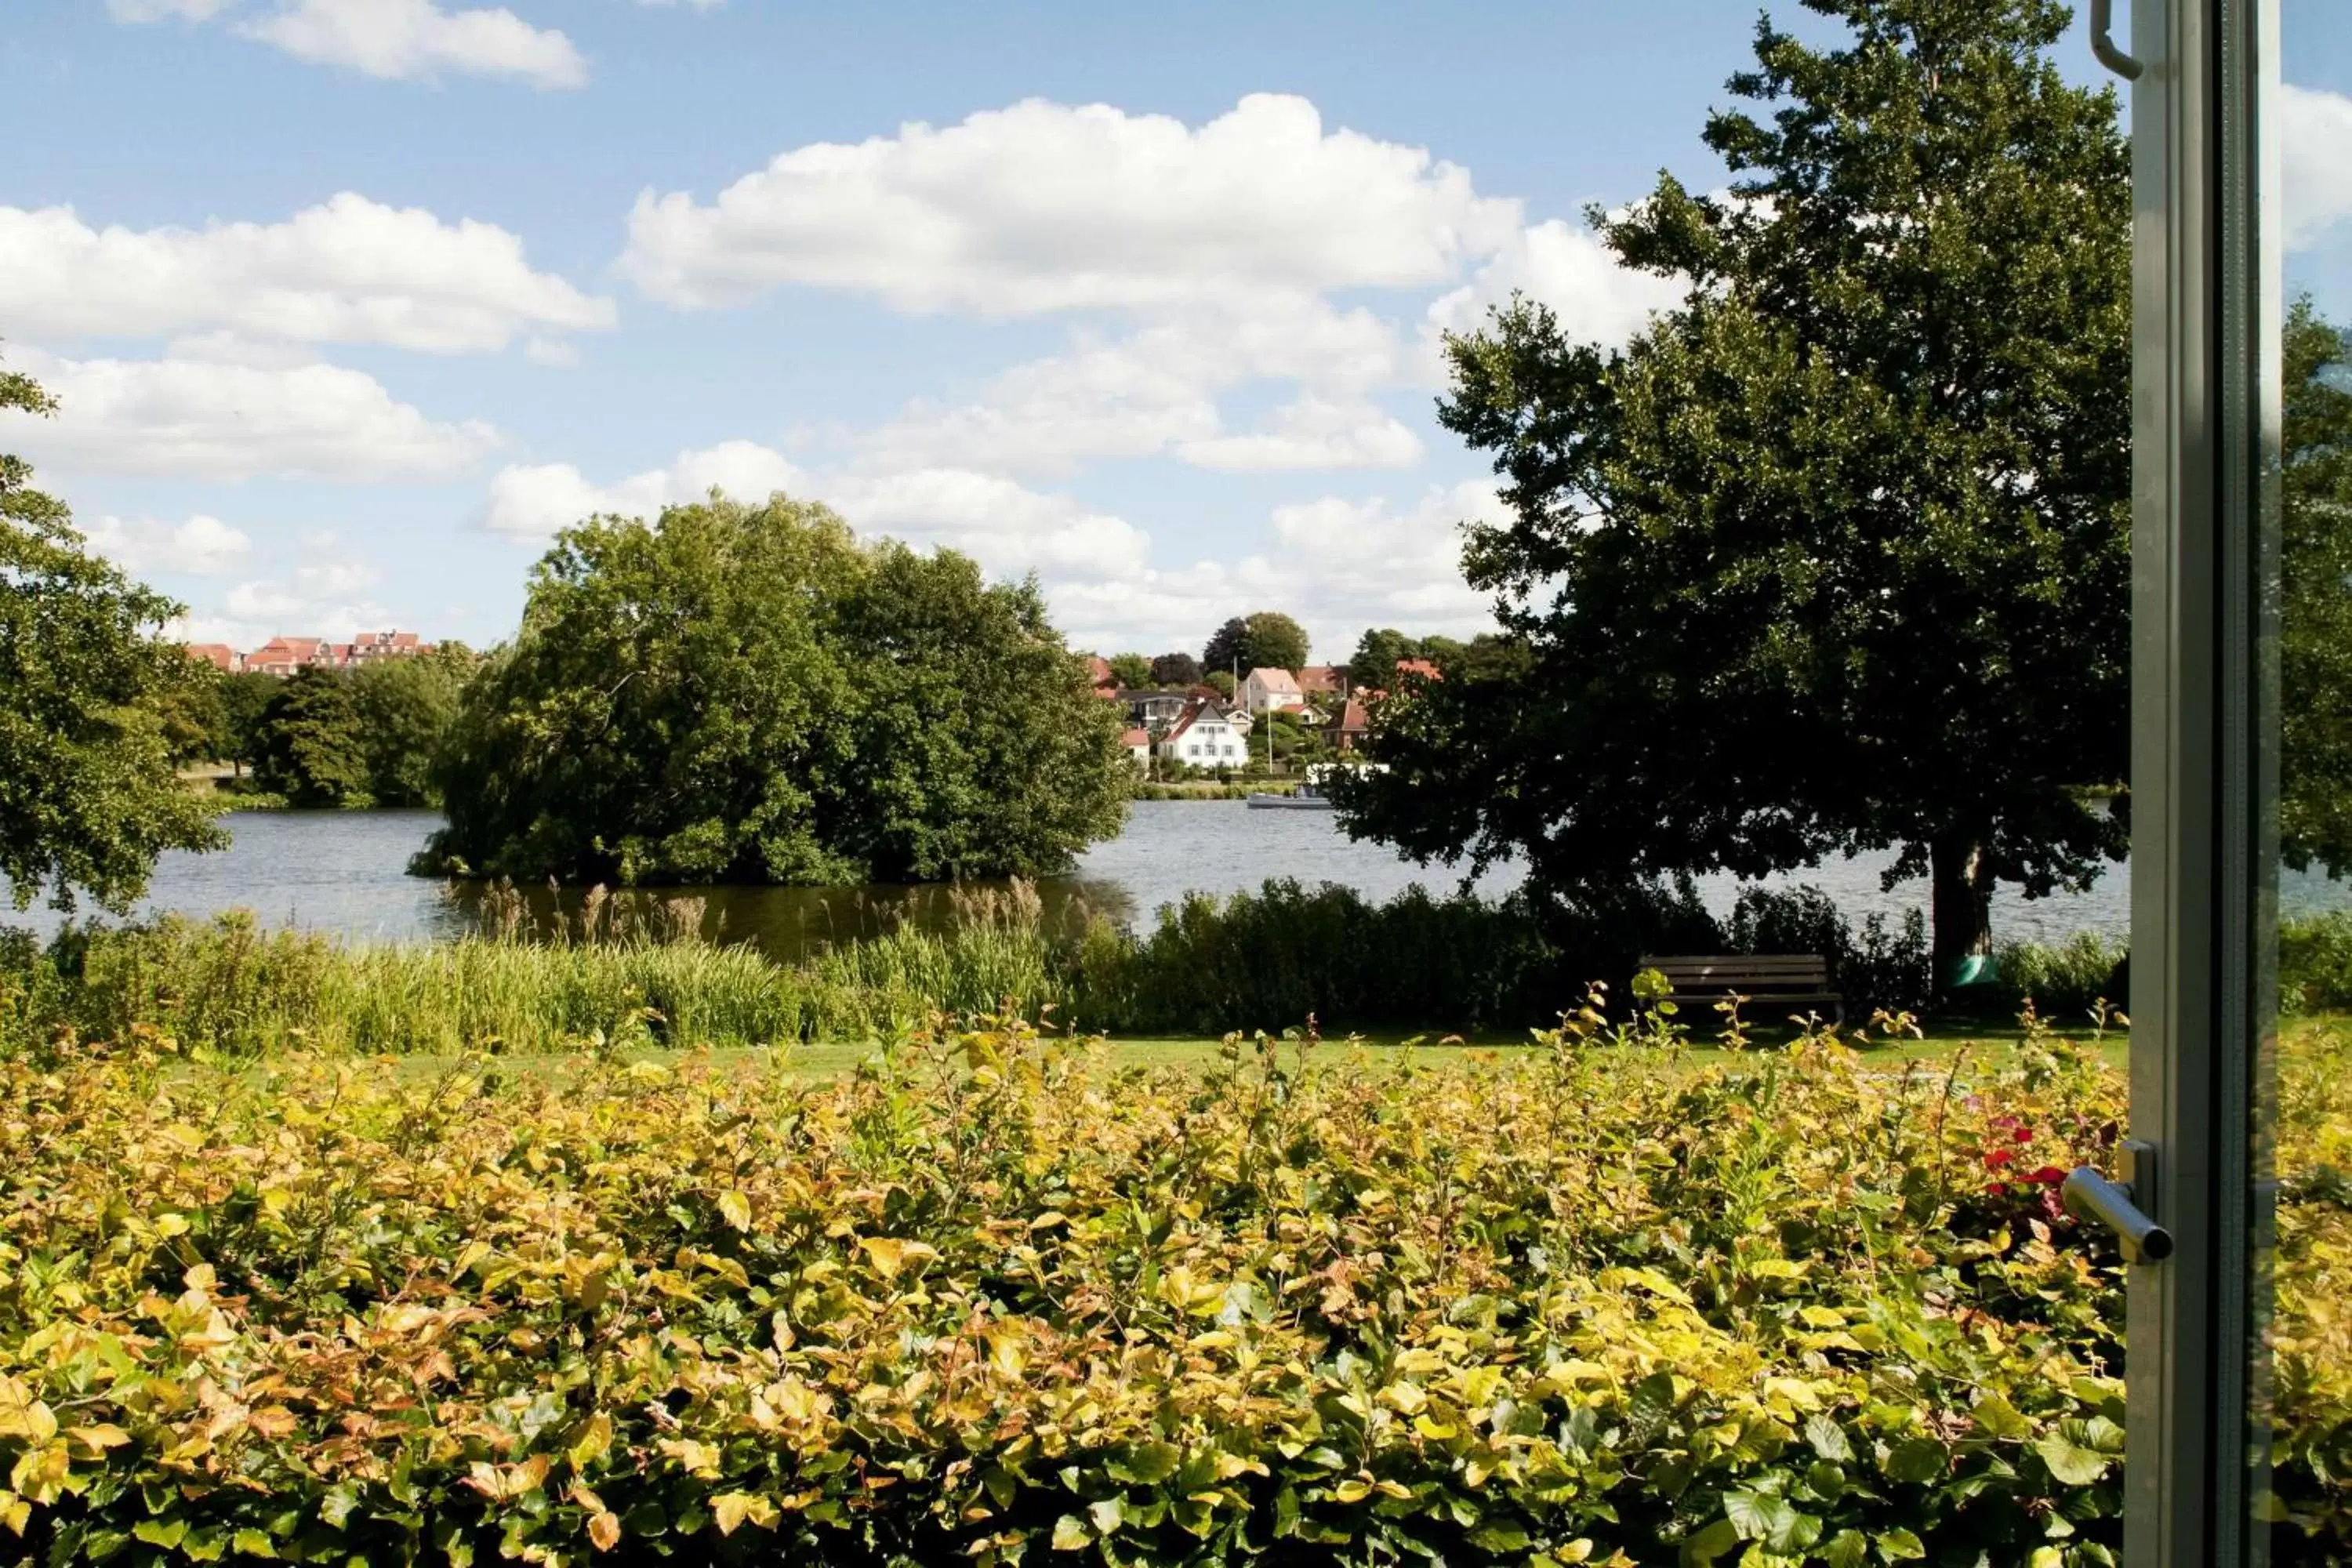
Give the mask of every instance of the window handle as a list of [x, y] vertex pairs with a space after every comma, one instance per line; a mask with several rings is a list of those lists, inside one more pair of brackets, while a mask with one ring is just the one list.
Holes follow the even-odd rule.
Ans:
[[2121, 1181], [2111, 1180], [2088, 1165], [2078, 1166], [2064, 1178], [2061, 1191], [2066, 1207], [2080, 1217], [2099, 1221], [2116, 1234], [2127, 1263], [2158, 1262], [2172, 1255], [2174, 1237], [2135, 1205], [2135, 1181], [2152, 1169], [2154, 1147], [2141, 1140], [2125, 1140], [2119, 1146]]
[[2113, 72], [2127, 80], [2137, 81], [2143, 73], [2143, 63], [2116, 47], [2112, 37], [2112, 18], [2113, 0], [2090, 0], [2089, 23], [2093, 52], [2098, 60]]

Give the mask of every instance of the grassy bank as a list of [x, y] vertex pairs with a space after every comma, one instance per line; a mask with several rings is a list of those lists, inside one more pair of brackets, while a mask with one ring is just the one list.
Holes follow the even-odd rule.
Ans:
[[[1517, 1040], [1582, 1004], [1589, 981], [1608, 978], [1622, 1012], [1631, 954], [1551, 942], [1514, 905], [1410, 893], [1379, 905], [1342, 889], [1272, 883], [1257, 896], [1188, 900], [1140, 934], [1097, 923], [1076, 939], [1052, 935], [1024, 895], [971, 895], [946, 931], [905, 928], [787, 966], [749, 949], [643, 934], [621, 941], [536, 942], [511, 936], [434, 943], [345, 945], [317, 935], [260, 928], [248, 917], [68, 931], [44, 949], [21, 932], [0, 940], [0, 1038], [36, 1039], [64, 1026], [93, 1038], [119, 1038], [143, 1026], [194, 1044], [248, 1054], [310, 1045], [366, 1052], [564, 1051], [586, 1045], [742, 1047], [794, 1042], [864, 1040], [913, 1025], [937, 1010], [971, 1015], [1012, 1003], [1049, 1027], [1148, 1037], [1217, 1037], [1229, 1030], [1281, 1032], [1316, 1019], [1327, 1033], [1459, 1033], [1475, 1040]], [[2116, 953], [2088, 939], [2061, 949], [2003, 954], [2011, 984], [2026, 983], [2044, 1016], [2077, 1026], [2111, 986]], [[2352, 1007], [2352, 918], [2296, 923], [2284, 942], [2284, 994], [2306, 1012]], [[1922, 1011], [1930, 1028], [1978, 1034], [2014, 1017], [2027, 993], [2010, 990], [1962, 1018]], [[1781, 1024], [1780, 1011], [1761, 1000], [1748, 1010], [1757, 1023]], [[1851, 1016], [1867, 1016], [1867, 998], [1856, 995]]]

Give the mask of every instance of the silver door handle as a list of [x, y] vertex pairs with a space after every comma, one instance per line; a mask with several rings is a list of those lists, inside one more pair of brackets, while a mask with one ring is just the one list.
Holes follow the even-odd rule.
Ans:
[[2079, 1166], [2066, 1175], [2060, 1189], [2064, 1205], [2078, 1216], [2102, 1222], [2118, 1237], [2126, 1262], [2158, 1262], [2170, 1257], [2175, 1247], [2172, 1234], [2140, 1209], [2134, 1201], [2134, 1182], [2150, 1169], [2154, 1147], [2141, 1141], [2126, 1139], [2119, 1148], [2124, 1161], [2123, 1181], [2111, 1180], [2089, 1165]]
[[2142, 75], [2144, 68], [2142, 62], [2117, 47], [2112, 37], [2112, 0], [2090, 0], [2089, 17], [2092, 48], [2095, 58], [2116, 74], [2128, 80], [2136, 81]]

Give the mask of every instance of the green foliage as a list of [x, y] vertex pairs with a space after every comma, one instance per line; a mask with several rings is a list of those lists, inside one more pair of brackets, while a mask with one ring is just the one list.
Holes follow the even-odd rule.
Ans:
[[277, 677], [257, 671], [244, 671], [221, 677], [222, 730], [214, 743], [214, 756], [248, 769], [257, 763], [263, 749], [262, 717], [272, 699], [278, 695], [282, 681]]
[[311, 666], [282, 680], [260, 716], [254, 779], [262, 790], [283, 795], [291, 805], [306, 807], [360, 807], [375, 804], [370, 792], [370, 741], [351, 678], [331, 669]]
[[1120, 688], [1129, 689], [1148, 689], [1153, 684], [1153, 662], [1141, 654], [1129, 652], [1113, 656], [1108, 661], [1114, 679]]
[[[72, 909], [82, 895], [108, 908], [124, 909], [142, 892], [156, 858], [166, 848], [214, 848], [226, 842], [205, 803], [177, 782], [173, 753], [185, 754], [201, 715], [205, 681], [212, 674], [157, 634], [183, 608], [87, 552], [64, 504], [32, 487], [32, 467], [16, 456], [0, 453], [0, 870], [19, 910], [44, 894], [58, 909]], [[0, 410], [46, 416], [54, 404], [30, 377], [0, 370]]]
[[1155, 656], [1150, 662], [1150, 685], [1165, 688], [1187, 689], [1202, 683], [1202, 672], [1201, 663], [1190, 653], [1176, 651]]
[[2007, 943], [1996, 950], [1992, 990], [2002, 1012], [2012, 1015], [2029, 1002], [2042, 1016], [2054, 1019], [2078, 1019], [2093, 1014], [2102, 1002], [2117, 1010], [2126, 1006], [2124, 944], [2084, 931], [2058, 944]]
[[2333, 876], [2352, 875], [2352, 362], [2343, 328], [2320, 317], [2307, 297], [2294, 303], [2284, 328], [2282, 520], [2284, 595], [2280, 624], [2280, 678], [2284, 699], [2282, 714], [2280, 834], [2285, 859], [2298, 868], [2319, 863]]
[[2283, 1008], [2292, 1013], [2352, 1012], [2352, 911], [2337, 911], [2326, 915], [2283, 921], [2279, 931], [2279, 984]]
[[211, 664], [192, 659], [189, 678], [158, 698], [156, 710], [168, 755], [175, 767], [207, 760], [225, 760], [222, 744], [227, 726], [227, 710], [224, 687], [226, 678]]
[[1867, 916], [1857, 931], [1823, 890], [1809, 884], [1785, 889], [1745, 889], [1736, 902], [1728, 933], [1728, 951], [1762, 954], [1820, 954], [1828, 961], [1832, 977], [1843, 994], [1850, 1016], [1867, 1017], [1875, 1010], [1918, 1013], [1926, 1009], [1933, 991], [1924, 918], [1917, 910], [1907, 911], [1898, 932], [1879, 912]]
[[1241, 678], [1258, 668], [1282, 668], [1295, 673], [1307, 664], [1310, 643], [1303, 627], [1290, 616], [1276, 611], [1259, 611], [1228, 620], [1212, 636], [1202, 655], [1201, 665], [1210, 672], [1223, 671], [1232, 679], [1237, 667]]
[[1202, 684], [1208, 686], [1219, 695], [1229, 700], [1235, 695], [1235, 682], [1229, 669], [1210, 669], [1202, 679]]
[[409, 806], [438, 804], [430, 772], [439, 749], [456, 721], [463, 688], [477, 661], [459, 647], [422, 656], [382, 660], [355, 669], [350, 676], [351, 700], [359, 720], [362, 746], [367, 768], [367, 792], [379, 805]]
[[1357, 690], [1385, 690], [1395, 687], [1398, 665], [1402, 661], [1426, 658], [1424, 641], [1393, 628], [1368, 628], [1360, 637], [1347, 668], [1350, 686]]
[[2068, 13], [2049, 0], [1821, 0], [1847, 37], [1821, 48], [1759, 23], [1754, 68], [1728, 84], [1742, 105], [1712, 115], [1705, 139], [1733, 172], [1727, 195], [1699, 195], [1668, 176], [1644, 202], [1591, 221], [1621, 262], [1687, 283], [1690, 291], [1621, 351], [1572, 341], [1549, 310], [1521, 299], [1449, 348], [1454, 384], [1440, 418], [1496, 461], [1510, 521], [1470, 529], [1465, 575], [1492, 593], [1521, 666], [1448, 677], [1376, 717], [1372, 754], [1391, 766], [1347, 796], [1349, 827], [1425, 859], [1521, 858], [1538, 890], [1570, 903], [1633, 875], [1716, 869], [1759, 877], [1846, 850], [1896, 849], [1895, 876], [1932, 873], [1936, 952], [1945, 959], [1983, 948], [1995, 879], [2043, 890], [2087, 879], [2125, 847], [2125, 822], [2083, 802], [2077, 785], [2121, 778], [2126, 763], [2129, 175], [2113, 94], [2071, 87], [2052, 59]]
[[667, 509], [655, 524], [607, 517], [568, 530], [535, 569], [520, 634], [472, 680], [435, 773], [448, 817], [419, 867], [585, 881], [900, 881], [1060, 871], [1084, 844], [1117, 830], [1132, 770], [1118, 742], [1121, 716], [1093, 695], [1087, 668], [1050, 627], [1036, 584], [987, 584], [974, 563], [950, 551], [924, 556], [891, 542], [862, 545], [829, 510], [777, 497], [754, 509], [715, 496], [706, 504]]
[[2120, 1262], [1987, 1153], [2053, 1168], [2100, 1156], [2120, 1087], [2055, 1041], [2051, 1076], [1988, 1068], [1957, 1099], [1941, 1077], [1868, 1072], [1833, 1038], [1741, 1072], [1679, 1068], [1673, 1034], [1620, 1040], [1580, 1019], [1513, 1064], [1328, 1063], [1313, 1040], [1234, 1042], [1207, 1074], [1115, 1074], [1097, 1057], [986, 1020], [900, 1036], [857, 1075], [829, 1082], [583, 1051], [561, 1071], [519, 1072], [478, 1057], [425, 1076], [370, 1059], [295, 1053], [234, 1074], [184, 1061], [156, 1035], [0, 1065], [0, 1188], [16, 1255], [0, 1286], [0, 1453], [25, 1552], [61, 1564], [140, 1549], [311, 1560], [781, 1560], [840, 1564], [1044, 1562], [1058, 1548], [1129, 1563], [1738, 1561], [1755, 1546], [1787, 1558], [2105, 1563], [2117, 1539]]

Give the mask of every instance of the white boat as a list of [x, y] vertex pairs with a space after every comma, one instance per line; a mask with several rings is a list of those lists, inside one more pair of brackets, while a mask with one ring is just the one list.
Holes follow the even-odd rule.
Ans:
[[1332, 810], [1335, 804], [1314, 784], [1307, 784], [1295, 794], [1252, 793], [1246, 798], [1246, 805], [1254, 809]]

